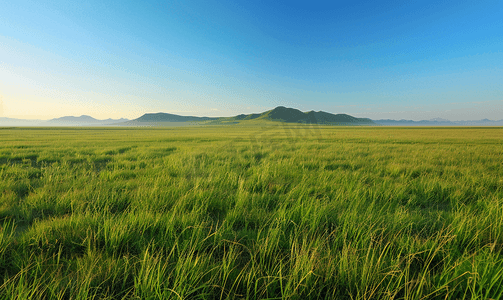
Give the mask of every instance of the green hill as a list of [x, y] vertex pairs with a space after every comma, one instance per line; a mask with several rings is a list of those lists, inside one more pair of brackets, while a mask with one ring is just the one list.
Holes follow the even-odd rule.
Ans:
[[358, 118], [345, 114], [333, 114], [321, 111], [317, 112], [313, 111], [303, 112], [297, 109], [280, 106], [260, 114], [240, 115], [230, 118], [223, 118], [218, 120], [221, 121], [225, 119], [237, 121], [254, 120], [259, 120], [276, 121], [290, 123], [319, 124], [344, 125], [373, 124], [372, 120], [365, 118]]
[[146, 114], [141, 117], [130, 122], [123, 123], [123, 125], [135, 125], [140, 126], [144, 125], [157, 126], [172, 126], [169, 124], [176, 124], [176, 126], [193, 125], [211, 125], [250, 124], [277, 122], [290, 123], [316, 124], [335, 125], [367, 125], [374, 124], [371, 119], [362, 118], [358, 118], [345, 114], [333, 114], [321, 111], [315, 112], [316, 111], [303, 112], [297, 109], [280, 106], [262, 113], [248, 114], [242, 114], [232, 117], [223, 117], [219, 118], [213, 117], [206, 117], [184, 116], [166, 113], [152, 113]]

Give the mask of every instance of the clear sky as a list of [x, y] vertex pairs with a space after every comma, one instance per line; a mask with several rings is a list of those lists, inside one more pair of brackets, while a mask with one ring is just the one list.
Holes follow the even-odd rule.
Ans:
[[86, 114], [98, 118], [136, 118], [147, 112], [165, 112], [186, 115], [225, 116], [264, 111], [280, 105], [306, 110], [321, 110], [361, 117], [421, 120], [438, 117], [454, 120], [479, 119], [503, 119], [503, 0], [457, 1], [242, 1], [214, 0], [191, 1], [109, 1], [105, 0], [59, 1], [0, 0], [0, 117], [43, 119], [65, 116]]

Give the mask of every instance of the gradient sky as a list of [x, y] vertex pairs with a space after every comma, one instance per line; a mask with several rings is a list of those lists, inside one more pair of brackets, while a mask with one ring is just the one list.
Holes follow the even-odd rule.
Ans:
[[0, 117], [46, 119], [68, 115], [90, 115], [96, 118], [136, 118], [147, 112], [166, 112], [184, 115], [229, 116], [241, 113], [261, 112], [279, 105], [307, 110], [322, 110], [334, 113], [346, 113], [360, 117], [422, 120], [438, 117], [454, 120], [481, 119], [503, 119], [503, 1], [260, 1], [127, 1], [17, 1], [3, 1], [0, 5]]

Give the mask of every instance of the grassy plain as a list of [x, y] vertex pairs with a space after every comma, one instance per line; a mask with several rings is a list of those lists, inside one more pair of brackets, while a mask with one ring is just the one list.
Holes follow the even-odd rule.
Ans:
[[165, 128], [160, 129], [132, 128], [83, 129], [0, 128], [0, 299], [503, 299], [503, 128], [424, 128], [324, 127], [291, 125]]

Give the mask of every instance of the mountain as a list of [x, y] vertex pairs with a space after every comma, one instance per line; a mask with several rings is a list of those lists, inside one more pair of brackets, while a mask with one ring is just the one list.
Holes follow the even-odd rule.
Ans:
[[97, 123], [100, 121], [92, 117], [85, 115], [83, 115], [79, 117], [72, 116], [68, 116], [52, 119], [46, 122], [49, 123], [66, 123], [70, 124], [75, 123]]
[[503, 119], [499, 120], [495, 120], [483, 119], [481, 120], [475, 120], [459, 121], [455, 121], [453, 122], [460, 126], [503, 126]]
[[137, 119], [121, 124], [127, 126], [157, 126], [161, 125], [165, 126], [201, 125], [243, 124], [254, 124], [261, 121], [274, 122], [294, 123], [315, 124], [340, 125], [370, 125], [374, 123], [369, 119], [357, 118], [344, 114], [333, 114], [321, 111], [317, 112], [313, 111], [303, 112], [297, 109], [280, 106], [262, 113], [250, 114], [242, 114], [232, 117], [225, 117], [217, 118], [205, 117], [183, 116], [165, 113], [146, 114]]
[[0, 118], [0, 126], [4, 126], [39, 127], [62, 126], [100, 126], [115, 125], [113, 124], [129, 121], [129, 120], [124, 118], [118, 119], [112, 119], [100, 120], [93, 118], [89, 116], [84, 115], [79, 117], [69, 116], [47, 120], [30, 120], [22, 119], [6, 118], [4, 117]]
[[405, 119], [397, 120], [386, 119], [380, 120], [373, 120], [376, 124], [380, 125], [389, 126], [457, 126], [456, 124], [448, 120], [437, 118], [436, 119], [428, 120], [415, 121], [409, 120], [403, 120]]
[[427, 121], [436, 122], [452, 122], [449, 120], [438, 117], [436, 118], [434, 118]]
[[149, 113], [145, 114], [139, 118], [134, 120], [134, 121], [141, 122], [199, 122], [203, 121], [216, 120], [220, 118], [201, 117], [187, 116], [182, 116], [173, 114], [165, 113]]
[[94, 126], [111, 125], [117, 123], [129, 121], [130, 120], [122, 118], [120, 119], [113, 119], [99, 120], [92, 117], [85, 115], [79, 117], [71, 116], [67, 116], [59, 118], [52, 119], [46, 122], [45, 126]]
[[254, 115], [249, 115], [249, 119], [263, 119], [291, 123], [320, 124], [343, 125], [370, 124], [374, 124], [370, 119], [362, 118], [356, 118], [346, 114], [333, 114], [321, 111], [315, 112], [316, 111], [302, 112], [297, 109], [280, 106], [265, 112], [258, 116]]

